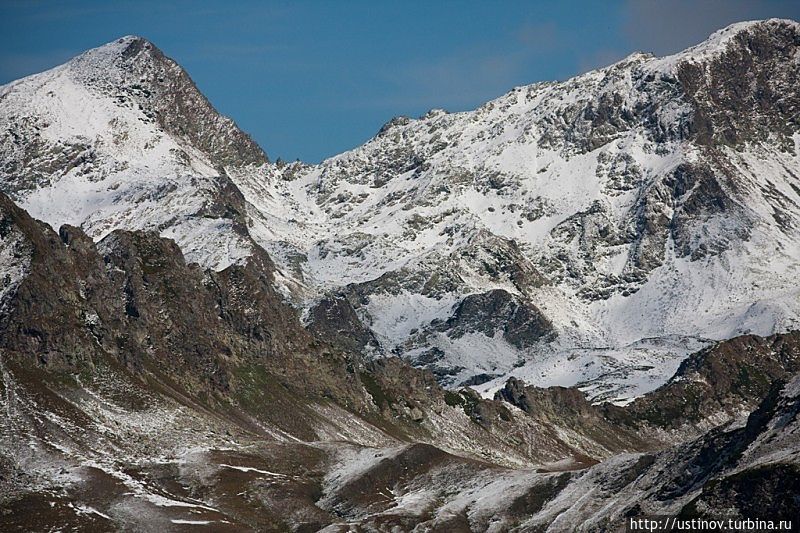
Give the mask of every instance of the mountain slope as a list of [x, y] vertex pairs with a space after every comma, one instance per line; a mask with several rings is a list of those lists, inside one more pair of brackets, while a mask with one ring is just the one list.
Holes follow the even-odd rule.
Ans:
[[[407, 448], [433, 451], [433, 455], [494, 470], [496, 463], [519, 467], [560, 460], [579, 466], [620, 451], [647, 450], [656, 444], [623, 429], [613, 432], [528, 415], [466, 391], [460, 394], [444, 392], [431, 376], [393, 358], [366, 364], [358, 353], [341, 351], [306, 331], [272, 286], [273, 263], [263, 252], [218, 272], [187, 264], [175, 243], [149, 232], [117, 230], [95, 243], [78, 228], [63, 225], [58, 234], [0, 195], [0, 257], [20, 266], [0, 305], [0, 476], [1, 528], [6, 529], [94, 528], [169, 528], [213, 522], [221, 527], [281, 530], [322, 527], [334, 521], [336, 513], [317, 502], [319, 491], [336, 464], [354, 452], [366, 455]], [[226, 487], [252, 486], [258, 496], [254, 501]], [[264, 490], [263, 477], [276, 481], [272, 490]], [[448, 451], [473, 457], [455, 458]]]
[[227, 118], [219, 116], [185, 72], [145, 39], [128, 36], [85, 53], [57, 68], [0, 87], [0, 179], [2, 190], [38, 218], [57, 228], [66, 223], [82, 227], [96, 240], [118, 228], [155, 230], [177, 240], [188, 257], [219, 270], [248, 256], [252, 248], [244, 228], [242, 200], [226, 176], [229, 171], [266, 164], [267, 158], [260, 148]]
[[[276, 258], [282, 271], [303, 286], [294, 293], [302, 305], [329, 291], [347, 297], [385, 352], [399, 354], [436, 372], [445, 384], [474, 383], [499, 375], [488, 387], [496, 390], [510, 373], [548, 386], [582, 383], [600, 397], [624, 400], [656, 387], [673, 373], [681, 359], [707, 341], [749, 333], [765, 335], [797, 328], [800, 200], [800, 98], [799, 25], [794, 21], [771, 20], [737, 24], [716, 33], [702, 44], [665, 59], [637, 53], [612, 66], [565, 81], [520, 87], [474, 111], [451, 114], [437, 109], [418, 119], [394, 118], [367, 144], [313, 166], [293, 165], [267, 169], [268, 176], [240, 175], [234, 179], [246, 198], [251, 235]], [[518, 307], [547, 326], [517, 346], [501, 329], [487, 328], [484, 319], [473, 327], [444, 328], [437, 320], [454, 322], [467, 297], [490, 302], [494, 290], [504, 290]]]
[[[335, 505], [348, 521], [325, 531], [346, 531], [347, 525], [374, 529], [413, 526], [426, 531], [625, 531], [629, 518], [668, 516], [688, 520], [696, 517], [711, 520], [745, 519], [796, 520], [797, 505], [798, 444], [797, 440], [798, 382], [796, 378], [783, 388], [777, 387], [748, 418], [736, 427], [715, 431], [693, 441], [657, 453], [622, 455], [582, 471], [507, 471], [456, 461], [421, 447], [393, 450], [370, 460], [352, 456], [337, 469], [343, 473], [330, 478], [322, 505]], [[379, 494], [386, 497], [364, 498], [363, 494]], [[392, 477], [391, 472], [404, 472]]]
[[274, 284], [301, 311], [315, 330], [334, 300], [360, 335], [357, 344], [377, 355], [395, 354], [434, 372], [441, 383], [478, 385], [490, 396], [512, 375], [542, 386], [579, 384], [595, 398], [625, 402], [665, 383], [687, 355], [716, 340], [749, 333], [766, 335], [798, 328], [798, 226], [800, 199], [798, 23], [773, 20], [737, 24], [716, 33], [702, 44], [665, 59], [637, 53], [612, 66], [565, 81], [522, 86], [474, 111], [451, 114], [437, 109], [418, 119], [395, 118], [365, 145], [316, 165], [269, 163], [261, 150], [229, 120], [218, 115], [181, 68], [144, 39], [129, 36], [81, 55], [61, 67], [0, 87], [0, 188], [34, 216], [56, 228], [65, 223], [80, 227], [97, 241], [116, 229], [147, 229], [176, 240], [187, 259], [217, 270], [247, 261], [260, 245], [275, 260]]
[[123, 37], [49, 71], [0, 87], [0, 507], [0, 529], [181, 530], [207, 524], [219, 530], [419, 529], [448, 531], [613, 529], [642, 514], [751, 517], [766, 509], [778, 519], [797, 511], [797, 469], [798, 332], [800, 311], [797, 282], [800, 253], [800, 24], [771, 20], [733, 25], [695, 47], [663, 59], [641, 54], [570, 80], [518, 88], [472, 112], [393, 119], [367, 144], [316, 165], [270, 163], [261, 149], [210, 105], [179, 66], [141, 37]]

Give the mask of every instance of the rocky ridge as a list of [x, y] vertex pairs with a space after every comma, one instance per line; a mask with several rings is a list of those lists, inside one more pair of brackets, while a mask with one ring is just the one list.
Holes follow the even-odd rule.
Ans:
[[[522, 86], [474, 111], [451, 114], [437, 109], [418, 119], [395, 118], [366, 144], [314, 166], [292, 165], [267, 169], [266, 176], [240, 175], [234, 179], [247, 199], [251, 233], [294, 282], [289, 290], [300, 306], [313, 306], [321, 293], [347, 294], [357, 313], [384, 350], [431, 369], [450, 387], [498, 375], [485, 389], [491, 395], [511, 375], [543, 385], [581, 385], [594, 396], [625, 402], [654, 387], [636, 366], [668, 368], [654, 384], [664, 383], [684, 358], [706, 340], [720, 340], [747, 333], [769, 335], [797, 328], [798, 197], [798, 23], [770, 20], [732, 25], [699, 45], [665, 59], [637, 53], [614, 65], [565, 81]], [[443, 330], [437, 319], [456, 321], [455, 313], [468, 301], [490, 300], [500, 289], [550, 325], [548, 335], [533, 334], [522, 346], [509, 341], [505, 332], [479, 324], [470, 332]], [[539, 370], [544, 353], [562, 378]], [[603, 358], [591, 350], [603, 348]]]

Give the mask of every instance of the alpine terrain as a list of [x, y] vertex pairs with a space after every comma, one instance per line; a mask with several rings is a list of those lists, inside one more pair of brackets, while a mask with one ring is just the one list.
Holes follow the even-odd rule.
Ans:
[[733, 24], [683, 52], [663, 58], [641, 53], [571, 79], [519, 87], [473, 111], [393, 118], [366, 144], [317, 164], [273, 162], [251, 138], [213, 108], [181, 67], [145, 39], [127, 35], [51, 69], [0, 88], [0, 530], [173, 531], [624, 531], [630, 518], [649, 516], [718, 519], [798, 519], [800, 503], [800, 23], [772, 19]]

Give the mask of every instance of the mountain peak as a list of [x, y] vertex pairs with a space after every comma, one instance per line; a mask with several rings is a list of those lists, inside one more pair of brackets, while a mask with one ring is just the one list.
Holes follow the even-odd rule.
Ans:
[[129, 34], [104, 44], [98, 47], [88, 50], [87, 53], [97, 50], [105, 49], [112, 50], [124, 50], [133, 45], [144, 45], [155, 46], [147, 39], [138, 35]]
[[800, 30], [800, 23], [791, 19], [773, 18], [769, 18], [767, 19], [758, 19], [733, 23], [711, 34], [710, 38], [716, 35], [737, 34], [758, 27], [767, 27], [790, 26]]
[[732, 24], [713, 33], [704, 41], [683, 51], [686, 52], [705, 52], [724, 48], [731, 40], [742, 34], [761, 30], [772, 31], [783, 29], [791, 29], [796, 33], [800, 32], [800, 23], [789, 19], [784, 19], [773, 18], [769, 19], [745, 21]]
[[[134, 35], [127, 35], [120, 38], [84, 52], [69, 61], [57, 69], [67, 68], [76, 71], [90, 71], [102, 70], [106, 76], [112, 75], [114, 70], [137, 63], [161, 62], [168, 59], [158, 48], [145, 38]], [[130, 70], [128, 67], [123, 70]]]
[[[168, 236], [179, 241], [190, 259], [220, 269], [249, 255], [250, 247], [238, 232], [238, 195], [227, 174], [266, 165], [268, 159], [260, 147], [231, 120], [219, 114], [199, 90], [186, 72], [145, 38], [129, 35], [88, 51], [51, 70], [16, 81], [1, 88], [0, 122], [5, 126], [0, 134], [0, 189], [25, 206], [31, 214], [56, 228], [65, 223], [83, 227], [93, 238], [100, 238], [117, 227], [140, 229], [171, 228]], [[139, 206], [145, 201], [159, 204], [143, 216]], [[207, 236], [222, 237], [222, 248], [208, 244]]]
[[138, 108], [148, 120], [153, 120], [166, 132], [183, 144], [187, 144], [208, 155], [215, 167], [236, 167], [265, 164], [268, 160], [262, 149], [229, 118], [221, 116], [200, 91], [184, 69], [146, 38], [134, 35], [127, 35], [104, 45], [87, 51], [54, 70], [66, 71], [69, 77], [87, 87], [93, 92], [113, 98], [121, 105]]
[[795, 40], [800, 38], [800, 23], [789, 19], [770, 18], [772, 19], [745, 21], [732, 24], [713, 33], [706, 39], [698, 44], [676, 53], [656, 59], [654, 65], [660, 70], [671, 70], [679, 64], [687, 61], [692, 62], [699, 62], [715, 58], [726, 51], [731, 43], [747, 34], [763, 33], [773, 39], [780, 39], [785, 35], [794, 36]]

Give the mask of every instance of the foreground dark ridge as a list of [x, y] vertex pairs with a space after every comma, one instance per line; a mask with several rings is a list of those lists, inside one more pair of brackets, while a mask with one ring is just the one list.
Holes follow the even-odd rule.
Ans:
[[[445, 530], [458, 523], [480, 531], [486, 516], [503, 516], [508, 525], [522, 524], [573, 483], [586, 483], [584, 473], [546, 474], [546, 470], [579, 470], [614, 453], [658, 449], [726, 421], [755, 406], [768, 392], [767, 382], [796, 373], [799, 335], [737, 339], [699, 353], [684, 365], [674, 381], [627, 408], [590, 405], [577, 389], [533, 389], [510, 381], [496, 402], [483, 400], [471, 391], [444, 392], [431, 377], [396, 359], [370, 363], [307, 332], [269, 284], [272, 265], [267, 257], [217, 273], [186, 264], [174, 243], [145, 233], [116, 231], [96, 245], [76, 228], [63, 227], [59, 236], [2, 197], [3, 254], [16, 257], [24, 273], [4, 299], [2, 323], [3, 422], [2, 475], [4, 505], [12, 511], [1, 518], [8, 527], [42, 528], [61, 524], [82, 527], [180, 527], [181, 520], [207, 521], [219, 526], [304, 530], [341, 520], [405, 525], [430, 520]], [[449, 519], [404, 508], [404, 496], [422, 488], [451, 493], [450, 483], [461, 485], [471, 479], [478, 517]], [[505, 492], [512, 486], [519, 496], [486, 509], [477, 504], [478, 496]], [[658, 419], [647, 405], [675, 403], [667, 418]], [[693, 383], [702, 388], [692, 394], [703, 402], [684, 402]], [[396, 496], [387, 500], [377, 485], [395, 487]], [[502, 469], [497, 463], [528, 467], [517, 471]], [[662, 430], [681, 429], [666, 438]], [[704, 477], [688, 493], [703, 487]], [[702, 394], [710, 386], [716, 396]]]

